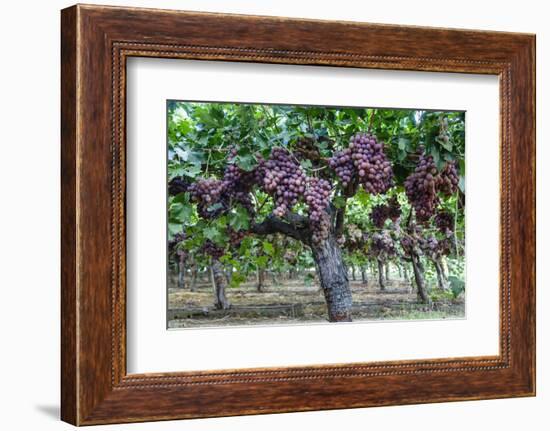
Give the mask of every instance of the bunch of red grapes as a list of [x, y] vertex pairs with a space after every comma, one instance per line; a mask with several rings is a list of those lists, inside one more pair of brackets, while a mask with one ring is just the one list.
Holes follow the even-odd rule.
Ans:
[[434, 161], [433, 156], [424, 154], [424, 147], [419, 147], [421, 154], [419, 160], [414, 172], [405, 181], [405, 190], [410, 203], [414, 207], [418, 221], [421, 223], [425, 223], [433, 216], [440, 201], [437, 193], [440, 192], [448, 196], [456, 192], [458, 187], [459, 179], [456, 162], [447, 162], [441, 172], [438, 171]]
[[[431, 155], [421, 154], [420, 158], [414, 172], [407, 177], [404, 184], [407, 197], [415, 210], [418, 221], [424, 223], [428, 221], [434, 213], [439, 202], [437, 194], [437, 187], [438, 181], [437, 177], [438, 173], [437, 168]], [[422, 146], [420, 151], [424, 152]]]
[[244, 230], [235, 230], [231, 228], [228, 229], [229, 242], [231, 246], [235, 247], [239, 247], [242, 241], [248, 234], [248, 232]]
[[305, 201], [308, 206], [308, 211], [312, 233], [312, 241], [315, 243], [319, 243], [329, 236], [330, 228], [330, 217], [327, 211], [330, 201], [331, 185], [327, 180], [316, 178], [308, 178], [306, 188], [304, 194]]
[[439, 175], [438, 188], [443, 194], [449, 196], [455, 193], [458, 187], [459, 179], [456, 162], [447, 162], [444, 168]]
[[203, 244], [201, 248], [201, 252], [211, 257], [216, 260], [221, 258], [224, 254], [224, 251], [222, 247], [220, 247], [211, 241], [210, 240], [206, 240], [204, 244]]
[[420, 247], [424, 253], [431, 258], [436, 259], [442, 256], [450, 254], [452, 249], [452, 239], [450, 238], [437, 239], [435, 236], [430, 236], [420, 240]]
[[388, 218], [395, 222], [401, 217], [401, 205], [400, 205], [396, 196], [394, 196], [388, 200], [387, 208], [387, 214]]
[[384, 226], [386, 220], [391, 219], [394, 223], [400, 218], [401, 214], [401, 207], [396, 197], [394, 196], [388, 200], [387, 204], [382, 204], [374, 206], [371, 212], [370, 218], [374, 226], [380, 229]]
[[385, 222], [388, 218], [388, 208], [385, 204], [381, 204], [373, 207], [370, 215], [371, 221], [375, 227], [380, 228], [384, 227]]
[[349, 145], [346, 149], [336, 152], [329, 161], [330, 168], [334, 169], [343, 186], [346, 187], [355, 179], [364, 186], [365, 191], [374, 194], [383, 193], [393, 186], [393, 172], [391, 164], [384, 152], [384, 143], [378, 142], [374, 135], [359, 133], [351, 137]]
[[355, 173], [355, 169], [354, 164], [352, 157], [352, 152], [350, 148], [345, 149], [337, 152], [329, 159], [329, 166], [333, 169], [340, 180], [344, 188], [350, 184]]
[[306, 183], [306, 174], [298, 163], [287, 150], [280, 148], [276, 148], [272, 150], [270, 158], [257, 169], [259, 176], [262, 180], [261, 184], [263, 191], [272, 196], [275, 203], [274, 214], [279, 217], [283, 217], [287, 212], [291, 210], [305, 191]]
[[371, 245], [370, 250], [374, 255], [379, 256], [386, 258], [395, 256], [397, 254], [397, 250], [393, 239], [388, 231], [381, 231], [373, 234], [371, 238]]
[[210, 219], [219, 216], [225, 211], [227, 211], [227, 203], [222, 201], [220, 198], [224, 190], [224, 185], [223, 181], [212, 179], [199, 179], [188, 188], [191, 197], [197, 204], [197, 209], [199, 216], [206, 219]]
[[228, 211], [232, 204], [237, 203], [241, 205], [251, 214], [255, 211], [250, 194], [252, 188], [256, 183], [256, 175], [254, 171], [248, 172], [238, 167], [234, 160], [237, 151], [232, 150], [229, 155], [229, 162], [225, 170], [222, 180], [212, 179], [200, 179], [186, 189], [191, 193], [191, 197], [197, 204], [197, 209], [200, 216], [207, 219], [217, 217]]
[[233, 195], [237, 192], [247, 193], [251, 191], [253, 186], [257, 183], [257, 176], [255, 170], [249, 171], [242, 170], [236, 163], [234, 158], [238, 155], [236, 149], [232, 149], [229, 153], [228, 160], [229, 162], [224, 172], [223, 180], [224, 184], [224, 190], [229, 194]]
[[442, 233], [447, 233], [453, 231], [454, 223], [454, 218], [452, 214], [447, 211], [441, 210], [436, 213], [434, 219], [434, 223], [438, 230]]

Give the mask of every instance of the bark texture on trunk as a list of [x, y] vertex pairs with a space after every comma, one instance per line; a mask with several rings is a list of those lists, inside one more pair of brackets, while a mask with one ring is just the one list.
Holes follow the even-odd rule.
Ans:
[[277, 286], [279, 283], [277, 276], [277, 275], [274, 270], [270, 272], [272, 283], [275, 286]]
[[319, 275], [321, 287], [323, 291], [327, 305], [329, 322], [352, 321], [351, 309], [352, 307], [352, 297], [346, 268], [343, 261], [341, 252], [336, 242], [335, 238], [331, 235], [328, 239], [317, 245], [312, 245], [313, 256], [316, 263]]
[[445, 290], [449, 290], [449, 288], [445, 275], [442, 264], [440, 258], [438, 259], [434, 259], [433, 262], [436, 270], [438, 283], [438, 287], [442, 290], [447, 291]]
[[225, 290], [226, 288], [226, 275], [224, 271], [223, 265], [217, 259], [212, 259], [211, 269], [214, 288], [215, 298], [214, 304], [216, 309], [226, 309], [230, 308], [230, 304], [226, 296]]
[[380, 290], [385, 290], [386, 287], [384, 277], [384, 265], [381, 259], [377, 259], [378, 267], [378, 279]]
[[231, 265], [227, 265], [229, 266], [226, 266], [224, 272], [227, 282], [228, 285], [230, 285], [232, 280], [233, 268]]
[[417, 293], [420, 300], [424, 303], [429, 304], [430, 300], [426, 290], [423, 274], [423, 267], [418, 256], [417, 255], [413, 255], [411, 260], [414, 274], [415, 281], [417, 288]]
[[256, 273], [257, 277], [257, 282], [256, 287], [258, 292], [262, 292], [264, 290], [265, 274], [265, 270], [263, 269], [257, 269]]
[[307, 218], [298, 214], [290, 212], [285, 215], [284, 220], [274, 216], [268, 216], [262, 223], [251, 225], [251, 232], [261, 235], [279, 233], [289, 236], [310, 246], [312, 250], [321, 287], [327, 304], [329, 321], [333, 322], [342, 321], [351, 321], [352, 296], [346, 267], [343, 261], [341, 251], [337, 244], [334, 232], [331, 232], [327, 239], [318, 244], [311, 244], [311, 230]]
[[184, 289], [185, 287], [185, 258], [183, 255], [179, 255], [178, 264], [178, 288]]
[[196, 286], [198, 275], [198, 269], [196, 264], [194, 264], [191, 268], [191, 275], [190, 290], [191, 292], [195, 292], [196, 290]]
[[355, 266], [353, 265], [351, 265], [352, 280], [355, 281], [356, 281], [356, 275]]
[[362, 282], [363, 284], [367, 284], [368, 282], [367, 272], [367, 268], [365, 266], [361, 266], [361, 272]]

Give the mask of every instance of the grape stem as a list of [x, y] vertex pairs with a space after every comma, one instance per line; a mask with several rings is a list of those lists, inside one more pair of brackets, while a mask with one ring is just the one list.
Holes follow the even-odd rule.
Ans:
[[213, 152], [209, 151], [205, 169], [205, 175], [204, 173], [205, 179], [208, 175], [209, 165], [211, 159], [211, 155], [212, 153]]

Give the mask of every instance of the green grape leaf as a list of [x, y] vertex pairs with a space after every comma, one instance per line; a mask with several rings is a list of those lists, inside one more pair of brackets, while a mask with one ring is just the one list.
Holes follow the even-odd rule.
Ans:
[[272, 256], [274, 252], [274, 248], [272, 244], [271, 243], [267, 241], [263, 241], [262, 246], [265, 253], [271, 256]]
[[245, 230], [249, 228], [250, 217], [248, 213], [242, 206], [236, 206], [233, 211], [228, 214], [228, 222], [231, 227], [236, 230]]

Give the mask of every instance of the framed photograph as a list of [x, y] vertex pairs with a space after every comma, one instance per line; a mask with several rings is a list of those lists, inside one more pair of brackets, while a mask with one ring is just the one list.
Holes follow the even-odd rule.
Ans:
[[62, 420], [82, 425], [528, 396], [535, 395], [535, 35], [81, 5], [62, 10], [62, 185]]

